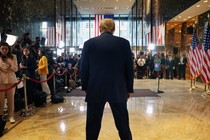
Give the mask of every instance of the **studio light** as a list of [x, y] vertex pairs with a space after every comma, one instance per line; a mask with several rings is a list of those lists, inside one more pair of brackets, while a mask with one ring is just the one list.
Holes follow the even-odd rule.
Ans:
[[11, 46], [15, 43], [18, 37], [18, 36], [13, 35], [9, 34], [6, 34], [7, 36], [6, 42]]
[[60, 41], [58, 45], [58, 48], [63, 48], [65, 44], [64, 43], [63, 41]]
[[155, 44], [149, 44], [148, 46], [148, 50], [154, 50], [155, 48]]
[[75, 53], [75, 48], [71, 47], [70, 50], [71, 53]]

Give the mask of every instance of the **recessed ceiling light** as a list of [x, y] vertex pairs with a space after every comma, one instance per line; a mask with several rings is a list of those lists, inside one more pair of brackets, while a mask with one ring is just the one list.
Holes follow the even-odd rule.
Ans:
[[178, 19], [173, 19], [176, 20]]
[[114, 7], [115, 11], [116, 10], [120, 8], [117, 6]]
[[181, 18], [181, 16], [178, 16], [178, 18]]
[[200, 5], [196, 5], [196, 7], [200, 7]]
[[205, 3], [209, 1], [207, 0], [202, 1]]
[[191, 18], [191, 16], [188, 16], [188, 18]]

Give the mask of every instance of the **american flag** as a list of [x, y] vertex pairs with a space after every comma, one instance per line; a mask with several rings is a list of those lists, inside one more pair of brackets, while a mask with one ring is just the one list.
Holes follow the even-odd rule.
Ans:
[[196, 50], [196, 52], [197, 56], [196, 54], [197, 64], [197, 73], [196, 71], [197, 75], [197, 76], [201, 74], [202, 69], [203, 57], [203, 51], [202, 47], [199, 46], [201, 45], [197, 45]]
[[201, 78], [204, 84], [210, 83], [210, 23], [208, 23], [204, 36], [203, 47], [203, 61], [202, 65]]
[[100, 35], [100, 29], [99, 28], [101, 20], [105, 19], [106, 18], [110, 18], [114, 20], [114, 15], [112, 14], [107, 14], [103, 15], [95, 15], [94, 20], [94, 35], [95, 37], [99, 35]]
[[47, 35], [46, 36], [47, 40], [47, 44], [45, 45], [53, 46], [54, 44], [54, 27], [48, 27], [47, 30]]
[[99, 28], [101, 20], [105, 17], [102, 15], [95, 15], [94, 20], [94, 36], [98, 36], [100, 33], [100, 31]]
[[198, 44], [196, 30], [194, 30], [192, 37], [192, 41], [189, 52], [189, 56], [187, 57], [189, 57], [190, 67], [190, 77], [191, 79], [195, 79], [197, 77], [198, 73], [198, 51], [199, 53], [198, 48]]

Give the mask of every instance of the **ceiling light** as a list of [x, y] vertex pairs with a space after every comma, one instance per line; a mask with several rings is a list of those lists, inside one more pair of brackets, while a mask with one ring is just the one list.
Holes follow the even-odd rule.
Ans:
[[119, 7], [115, 6], [114, 8], [115, 10], [119, 9]]
[[186, 20], [185, 18], [184, 20]]
[[181, 18], [181, 16], [177, 17], [180, 18]]
[[205, 3], [209, 1], [207, 0], [202, 1]]
[[173, 19], [176, 20], [178, 19]]
[[200, 5], [196, 5], [196, 7], [200, 7]]
[[191, 16], [188, 16], [188, 18], [191, 18]]

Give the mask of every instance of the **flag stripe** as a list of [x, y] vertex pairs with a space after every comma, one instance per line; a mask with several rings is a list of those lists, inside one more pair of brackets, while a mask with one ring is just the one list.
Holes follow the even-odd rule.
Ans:
[[94, 20], [94, 36], [98, 36], [100, 33], [100, 29], [99, 28], [101, 20], [105, 17], [102, 15], [95, 15]]

